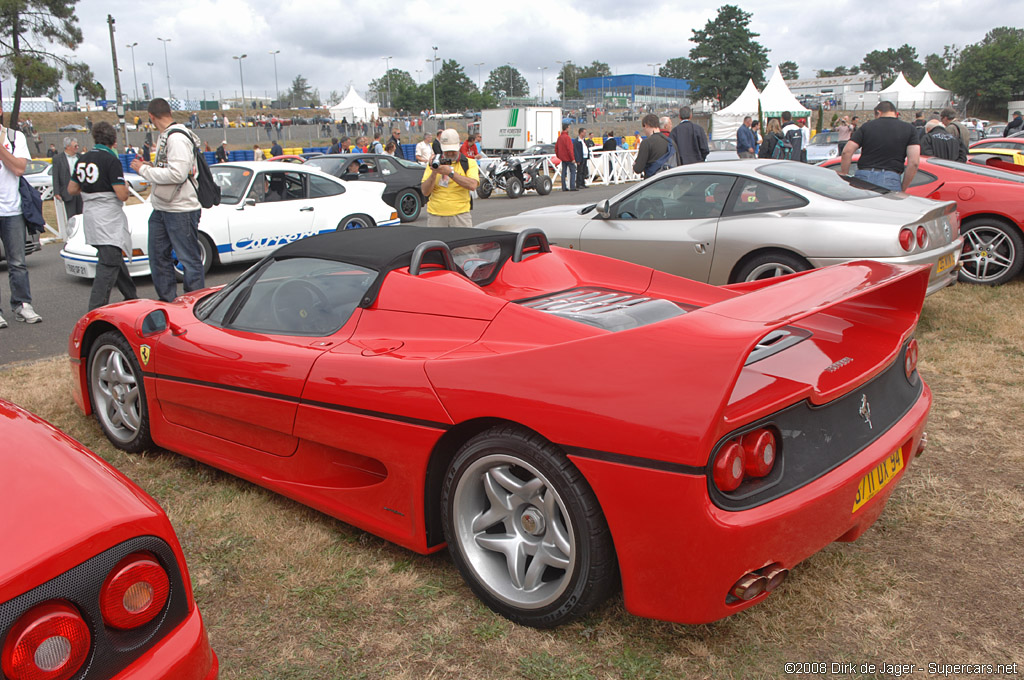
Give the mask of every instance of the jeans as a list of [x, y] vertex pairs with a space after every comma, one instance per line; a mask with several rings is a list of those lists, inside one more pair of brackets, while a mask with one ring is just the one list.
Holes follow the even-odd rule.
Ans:
[[0, 240], [2, 240], [9, 276], [11, 291], [10, 303], [12, 311], [23, 303], [31, 303], [31, 297], [28, 272], [25, 264], [26, 260], [25, 244], [27, 237], [26, 227], [23, 216], [17, 215], [0, 217]]
[[201, 211], [177, 212], [169, 212], [154, 210], [151, 214], [149, 221], [148, 245], [152, 280], [159, 299], [168, 302], [173, 301], [177, 296], [176, 290], [175, 259], [183, 269], [184, 289], [185, 293], [205, 288], [205, 281], [198, 232], [198, 225]]
[[[576, 166], [575, 162], [567, 161], [563, 161], [561, 165], [562, 167], [561, 171], [562, 187], [563, 191], [571, 191], [576, 189]], [[566, 178], [567, 172], [569, 175], [569, 180], [567, 184]]]
[[123, 259], [120, 247], [111, 245], [97, 245], [96, 249], [98, 258], [96, 272], [89, 300], [89, 311], [108, 304], [112, 288], [116, 285], [125, 300], [136, 299], [137, 295], [136, 287], [130, 276], [128, 269]]
[[902, 178], [900, 174], [893, 171], [870, 169], [858, 169], [855, 173], [855, 177], [872, 183], [892, 191], [901, 191]]

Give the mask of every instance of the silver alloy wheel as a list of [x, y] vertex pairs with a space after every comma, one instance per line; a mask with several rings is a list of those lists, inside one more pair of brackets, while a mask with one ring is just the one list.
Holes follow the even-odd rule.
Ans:
[[111, 345], [105, 345], [99, 349], [93, 358], [90, 370], [90, 379], [94, 409], [109, 434], [125, 444], [132, 441], [138, 433], [142, 419], [142, 404], [138, 378], [134, 373], [129, 359], [123, 355], [120, 349]]
[[966, 278], [972, 282], [981, 283], [988, 283], [1002, 276], [1013, 264], [1018, 255], [1014, 244], [1004, 230], [993, 226], [977, 226], [964, 232], [964, 249], [961, 256], [962, 270]]
[[574, 573], [577, 552], [575, 532], [563, 502], [547, 478], [534, 467], [514, 455], [492, 454], [475, 461], [459, 478], [454, 494], [452, 515], [458, 546], [479, 583], [497, 598], [512, 606], [527, 609], [536, 609], [549, 605], [561, 596], [569, 586]]
[[749, 273], [745, 280], [747, 282], [770, 278], [796, 273], [797, 270], [785, 264], [778, 262], [769, 262], [756, 267]]

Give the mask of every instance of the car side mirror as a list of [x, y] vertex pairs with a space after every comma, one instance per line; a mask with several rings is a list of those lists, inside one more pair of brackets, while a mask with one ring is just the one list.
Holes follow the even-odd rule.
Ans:
[[610, 201], [606, 199], [597, 205], [597, 212], [600, 217], [604, 219], [609, 219], [611, 216], [611, 210]]
[[249, 206], [251, 207], [256, 205], [256, 201], [255, 198], [247, 198], [243, 201], [245, 206]]
[[157, 309], [151, 312], [142, 319], [138, 332], [141, 337], [149, 337], [164, 332], [168, 326], [168, 320], [165, 311]]

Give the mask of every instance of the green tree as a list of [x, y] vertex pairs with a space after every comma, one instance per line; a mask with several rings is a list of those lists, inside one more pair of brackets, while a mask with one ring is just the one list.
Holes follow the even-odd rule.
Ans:
[[566, 99], [580, 98], [579, 81], [583, 69], [579, 66], [570, 62], [566, 62], [562, 66], [556, 78], [556, 91]]
[[840, 65], [831, 70], [823, 69], [816, 70], [817, 77], [838, 77], [843, 76], [856, 75], [860, 73], [860, 67], [856, 66], [848, 67]]
[[0, 59], [0, 68], [14, 77], [13, 107], [10, 113], [9, 124], [16, 127], [22, 97], [28, 92], [51, 92], [56, 90], [62, 77], [67, 75], [70, 81], [80, 86], [76, 90], [102, 90], [87, 66], [50, 51], [49, 46], [55, 44], [69, 51], [75, 50], [82, 43], [82, 34], [75, 11], [76, 0], [0, 0], [0, 48], [4, 52]]
[[[313, 99], [314, 92], [306, 79], [300, 74], [295, 77], [290, 88], [286, 93], [285, 97], [290, 103], [290, 107], [295, 107], [310, 106]], [[317, 93], [317, 100], [319, 98]]]
[[491, 71], [484, 85], [484, 92], [499, 97], [503, 92], [506, 97], [523, 97], [529, 94], [529, 85], [518, 69], [510, 65], [504, 65], [496, 68]]
[[795, 80], [799, 78], [799, 68], [796, 62], [792, 61], [785, 61], [777, 65], [780, 71], [784, 80]]
[[696, 45], [688, 54], [693, 63], [692, 86], [699, 97], [728, 103], [740, 94], [751, 77], [759, 87], [763, 86], [763, 74], [768, 65], [767, 50], [753, 38], [760, 36], [749, 29], [751, 14], [733, 5], [723, 5], [718, 11], [716, 18], [707, 22], [703, 29], [693, 29], [691, 41]]
[[409, 108], [405, 105], [415, 96], [415, 92], [418, 86], [412, 76], [406, 71], [398, 69], [390, 69], [380, 77], [370, 82], [367, 95], [369, 99], [373, 99], [382, 104], [386, 104], [389, 88], [388, 80], [390, 76], [391, 107], [398, 109]]
[[597, 61], [595, 60], [589, 65], [582, 68], [580, 72], [580, 77], [583, 78], [608, 77], [613, 75], [608, 63]]
[[888, 87], [896, 78], [899, 72], [903, 72], [905, 77], [911, 81], [919, 80], [924, 74], [925, 68], [918, 60], [916, 49], [905, 43], [897, 49], [875, 50], [866, 54], [861, 65], [861, 70], [874, 76], [881, 81], [883, 87]]
[[693, 61], [686, 57], [675, 57], [667, 60], [665, 64], [659, 69], [658, 75], [662, 77], [685, 79], [690, 79], [694, 69]]
[[467, 109], [473, 100], [473, 96], [477, 89], [474, 83], [465, 73], [462, 66], [454, 60], [444, 60], [435, 78], [438, 107], [443, 111], [457, 111]]
[[1024, 61], [1024, 29], [1005, 27], [998, 27], [990, 31], [981, 42], [964, 47], [959, 56], [959, 61], [950, 72], [950, 88], [966, 102], [974, 112], [1004, 110], [1006, 102], [1019, 96], [1024, 90], [1024, 72], [1020, 69]]

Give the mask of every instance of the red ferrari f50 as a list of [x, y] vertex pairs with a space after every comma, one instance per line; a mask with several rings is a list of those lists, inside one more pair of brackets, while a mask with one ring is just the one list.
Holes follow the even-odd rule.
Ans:
[[621, 584], [627, 609], [638, 615], [688, 623], [711, 622], [762, 601], [799, 562], [833, 541], [853, 541], [876, 520], [905, 468], [924, 445], [923, 430], [932, 397], [916, 371], [917, 346], [913, 336], [927, 286], [928, 269], [857, 262], [760, 282], [714, 287], [601, 256], [552, 247], [536, 228], [517, 234], [464, 229], [388, 227], [334, 233], [287, 244], [224, 288], [190, 293], [171, 303], [139, 299], [94, 310], [78, 321], [69, 344], [78, 406], [95, 416], [114, 444], [132, 452], [155, 444], [211, 464], [423, 554], [447, 547], [472, 590], [494, 610], [519, 623], [540, 627], [559, 625], [592, 609]]

